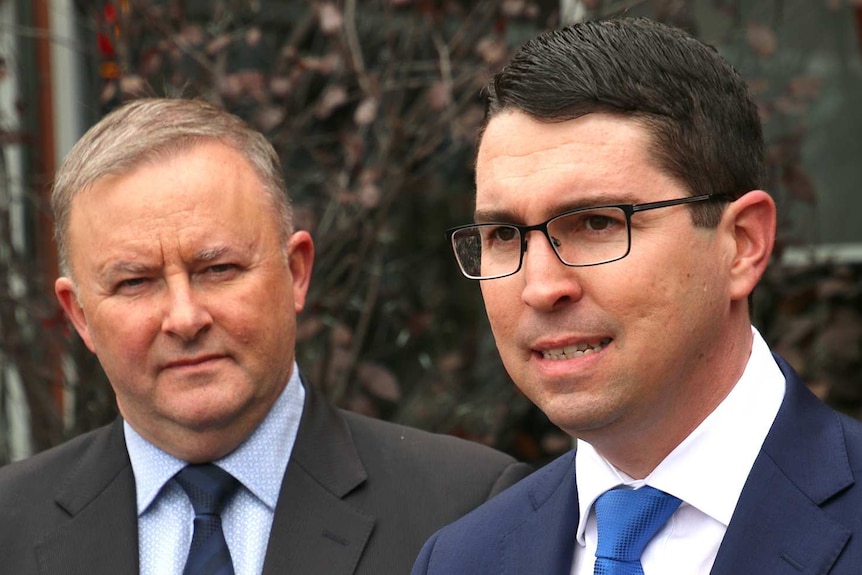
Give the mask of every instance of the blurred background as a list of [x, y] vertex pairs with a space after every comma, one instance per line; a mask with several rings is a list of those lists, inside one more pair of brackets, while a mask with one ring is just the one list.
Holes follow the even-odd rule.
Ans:
[[351, 410], [489, 444], [539, 465], [571, 447], [571, 442], [519, 393], [500, 365], [476, 284], [461, 277], [445, 243], [444, 229], [471, 220], [476, 129], [483, 115], [480, 89], [521, 43], [540, 31], [576, 21], [622, 15], [645, 16], [684, 28], [719, 50], [745, 76], [760, 107], [768, 140], [769, 188], [778, 202], [781, 222], [776, 257], [755, 296], [756, 324], [770, 344], [789, 360], [821, 398], [858, 418], [862, 413], [862, 0], [151, 0], [0, 0], [0, 464], [34, 453], [116, 418], [113, 394], [96, 361], [66, 323], [52, 293], [57, 270], [48, 200], [52, 175], [67, 151], [87, 128], [123, 101], [147, 95], [206, 98], [244, 117], [272, 140], [282, 160], [299, 227], [312, 232], [318, 249], [310, 301], [299, 323], [298, 360], [305, 374], [337, 404]]

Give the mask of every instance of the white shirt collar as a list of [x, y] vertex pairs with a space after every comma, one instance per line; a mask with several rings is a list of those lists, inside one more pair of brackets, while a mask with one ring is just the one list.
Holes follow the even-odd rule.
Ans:
[[[285, 470], [296, 438], [305, 398], [305, 391], [300, 379], [298, 366], [294, 363], [291, 378], [265, 418], [254, 432], [236, 449], [225, 457], [214, 462], [237, 478], [242, 485], [271, 509], [275, 508]], [[165, 484], [188, 463], [167, 453], [146, 440], [130, 426], [128, 422], [124, 422], [125, 439], [131, 461], [136, 484], [137, 510], [139, 516], [151, 505]]]
[[580, 516], [577, 539], [584, 546], [584, 531], [595, 500], [607, 490], [621, 484], [636, 487], [649, 485], [675, 496], [726, 526], [730, 521], [744, 484], [783, 400], [785, 389], [784, 377], [774, 360], [767, 345], [757, 330], [752, 327], [753, 337], [752, 351], [743, 374], [729, 394], [710, 415], [643, 480], [635, 480], [615, 468], [585, 441], [578, 440], [575, 462]]

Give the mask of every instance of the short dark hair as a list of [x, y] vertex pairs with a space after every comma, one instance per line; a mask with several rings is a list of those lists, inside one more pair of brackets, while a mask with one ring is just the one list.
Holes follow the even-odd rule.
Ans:
[[[714, 49], [682, 31], [650, 20], [641, 18], [587, 22], [544, 33], [524, 44], [506, 67], [496, 74], [486, 90], [487, 104], [484, 126], [497, 114], [511, 110], [521, 111], [540, 121], [565, 121], [598, 112], [629, 117], [645, 126], [654, 138], [652, 153], [660, 168], [689, 188], [690, 194], [726, 194], [735, 198], [765, 185], [765, 147], [758, 111], [741, 76]], [[693, 218], [697, 225], [715, 226], [720, 218], [721, 204], [693, 206]]]

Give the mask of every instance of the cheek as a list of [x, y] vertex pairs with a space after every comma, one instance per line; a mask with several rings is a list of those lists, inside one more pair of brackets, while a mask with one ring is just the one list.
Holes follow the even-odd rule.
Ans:
[[278, 287], [271, 289], [250, 289], [232, 293], [229, 298], [224, 296], [211, 307], [214, 323], [225, 332], [236, 342], [245, 345], [266, 345], [266, 342], [274, 340], [276, 345], [285, 338], [284, 331], [296, 324], [292, 298]]
[[497, 337], [514, 329], [516, 311], [519, 304], [517, 287], [502, 285], [506, 280], [502, 278], [481, 283], [481, 290], [485, 306], [486, 314], [488, 318], [492, 332], [497, 340], [499, 346], [501, 342], [505, 342], [506, 338]]
[[144, 357], [148, 348], [159, 328], [160, 324], [158, 319], [151, 311], [150, 306], [114, 306], [109, 308], [100, 309], [92, 316], [89, 322], [89, 331], [97, 353], [102, 361], [127, 361]]

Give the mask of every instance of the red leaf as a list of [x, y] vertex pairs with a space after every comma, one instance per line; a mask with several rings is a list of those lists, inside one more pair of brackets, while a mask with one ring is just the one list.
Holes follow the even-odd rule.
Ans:
[[113, 4], [109, 2], [105, 6], [103, 14], [104, 18], [107, 23], [112, 24], [117, 21], [117, 12]]
[[111, 58], [115, 56], [115, 51], [111, 41], [103, 32], [98, 32], [96, 37], [98, 49], [101, 55], [107, 58]]

